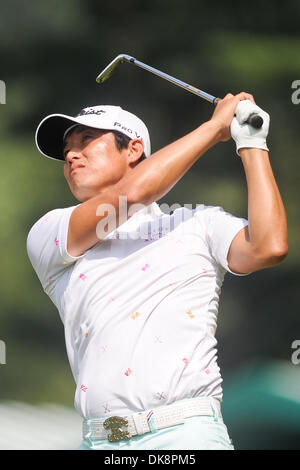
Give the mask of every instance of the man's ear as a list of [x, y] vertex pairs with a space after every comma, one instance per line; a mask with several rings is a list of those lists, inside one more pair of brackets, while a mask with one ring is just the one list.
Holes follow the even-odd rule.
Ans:
[[142, 140], [140, 139], [133, 139], [129, 141], [129, 142], [127, 150], [128, 160], [129, 163], [132, 164], [136, 163], [140, 158], [144, 152], [144, 145]]

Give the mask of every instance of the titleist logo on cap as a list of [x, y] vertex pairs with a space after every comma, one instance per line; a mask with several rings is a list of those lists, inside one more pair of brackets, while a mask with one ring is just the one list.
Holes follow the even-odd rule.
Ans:
[[[122, 133], [123, 130], [125, 133], [135, 135], [136, 138], [141, 138], [140, 134], [137, 132], [123, 125], [119, 122], [115, 121], [113, 124], [114, 127], [119, 129]], [[99, 115], [106, 113], [106, 111], [101, 109], [100, 110], [96, 110], [93, 108], [84, 108], [78, 113], [76, 117], [84, 115], [88, 115], [92, 114]]]
[[92, 108], [85, 108], [81, 110], [77, 115], [78, 116], [92, 114], [100, 115], [107, 112], [104, 110], [96, 110]]

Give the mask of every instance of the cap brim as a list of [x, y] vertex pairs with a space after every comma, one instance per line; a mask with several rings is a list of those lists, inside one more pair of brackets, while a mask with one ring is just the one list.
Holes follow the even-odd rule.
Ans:
[[63, 152], [63, 138], [66, 131], [73, 124], [81, 124], [78, 119], [67, 115], [59, 114], [52, 114], [43, 119], [40, 123], [36, 131], [35, 137], [35, 141], [38, 149], [43, 155], [49, 158], [57, 160], [64, 161]]
[[[99, 113], [82, 113], [75, 117], [63, 114], [52, 114], [45, 117], [38, 126], [35, 135], [35, 139], [36, 145], [41, 154], [51, 159], [62, 161], [64, 161], [63, 148], [64, 134], [65, 136], [66, 131], [76, 124], [88, 127], [106, 130], [117, 130], [132, 138], [133, 134], [130, 124], [123, 127], [115, 117], [108, 119], [99, 119]], [[144, 147], [146, 142], [145, 153], [146, 157], [150, 155], [150, 140], [146, 126], [142, 122], [144, 129], [138, 133], [145, 134]]]

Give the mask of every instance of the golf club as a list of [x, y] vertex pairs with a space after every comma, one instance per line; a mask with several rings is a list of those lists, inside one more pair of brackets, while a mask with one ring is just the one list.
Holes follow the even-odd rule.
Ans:
[[[118, 65], [124, 62], [131, 63], [148, 71], [162, 78], [167, 80], [172, 83], [183, 88], [188, 91], [206, 100], [215, 105], [217, 104], [220, 99], [199, 89], [184, 82], [165, 73], [146, 64], [128, 55], [124, 54], [120, 54], [96, 77], [96, 82], [100, 84], [107, 80], [112, 74], [115, 70]], [[263, 118], [257, 114], [252, 114], [247, 121], [248, 124], [257, 129], [261, 128], [263, 124]]]

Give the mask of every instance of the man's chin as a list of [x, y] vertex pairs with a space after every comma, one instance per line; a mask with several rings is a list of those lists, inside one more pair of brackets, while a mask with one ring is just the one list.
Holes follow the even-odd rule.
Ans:
[[70, 188], [73, 195], [78, 201], [83, 203], [96, 196], [99, 195], [101, 190], [99, 188], [95, 189], [87, 188], [80, 187], [82, 188]]
[[73, 193], [73, 195], [78, 201], [82, 203], [87, 201], [93, 197], [95, 196], [93, 195], [91, 195], [79, 193]]
[[70, 188], [71, 192], [76, 199], [80, 202], [82, 203], [85, 202], [93, 197], [93, 194], [91, 194], [91, 191], [83, 188], [75, 188], [70, 186]]
[[69, 187], [73, 195], [77, 200], [81, 202], [85, 202], [90, 199], [98, 195], [105, 190], [109, 189], [114, 184], [108, 184], [110, 185], [97, 186], [97, 187], [91, 186], [93, 187], [81, 186], [69, 185]]

